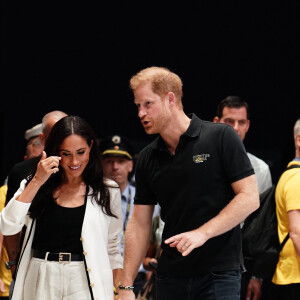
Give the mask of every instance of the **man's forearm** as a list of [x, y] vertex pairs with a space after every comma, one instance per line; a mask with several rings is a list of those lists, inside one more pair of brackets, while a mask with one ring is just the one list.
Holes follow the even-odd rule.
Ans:
[[150, 243], [151, 224], [145, 226], [141, 226], [137, 223], [136, 223], [132, 217], [127, 226], [125, 235], [124, 268], [121, 278], [121, 285], [132, 285], [133, 283], [139, 268], [144, 258]]
[[[20, 248], [20, 239], [21, 233], [19, 233], [14, 235], [8, 236], [4, 236], [4, 242], [7, 252], [8, 256], [10, 261], [15, 261], [17, 260]], [[15, 265], [11, 267], [12, 274], [14, 274], [15, 269]]]
[[255, 175], [250, 176], [233, 183], [232, 187], [236, 195], [220, 213], [214, 218], [202, 226], [207, 227], [208, 233], [209, 238], [217, 236], [226, 232], [230, 230], [239, 224], [243, 221], [254, 211], [259, 207], [259, 195]]
[[299, 258], [300, 256], [300, 234], [296, 233], [297, 234], [293, 233], [290, 233], [290, 236], [294, 246], [296, 252], [298, 256]]
[[288, 211], [289, 229], [289, 231], [290, 237], [292, 241], [296, 252], [299, 257], [300, 257], [300, 214], [300, 210], [290, 210], [292, 211]]
[[166, 244], [170, 244], [171, 247], [176, 247], [179, 252], [184, 256], [188, 255], [194, 249], [200, 247], [210, 239], [225, 233], [241, 223], [249, 214], [259, 207], [259, 198], [255, 176], [250, 176], [245, 179], [240, 180], [232, 184], [233, 189], [236, 195], [216, 216], [196, 229], [188, 232], [184, 232], [171, 237], [164, 241]]
[[218, 215], [206, 223], [202, 225], [199, 229], [203, 232], [205, 232], [208, 239], [222, 234], [230, 230], [239, 224], [251, 213], [258, 207], [258, 196], [256, 200], [254, 195], [253, 197], [252, 203], [249, 203], [249, 197], [247, 201], [247, 196], [241, 195], [237, 195]]

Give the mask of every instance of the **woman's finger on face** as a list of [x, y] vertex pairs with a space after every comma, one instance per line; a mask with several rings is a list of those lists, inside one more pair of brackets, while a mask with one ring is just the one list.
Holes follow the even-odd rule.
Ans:
[[52, 168], [51, 170], [53, 174], [54, 174], [59, 171], [59, 168], [55, 167], [56, 168]]
[[59, 163], [60, 162], [54, 161], [53, 161], [48, 165], [52, 168], [54, 168], [58, 167]]
[[46, 160], [44, 160], [44, 163], [45, 165], [53, 167], [54, 166], [58, 166], [59, 162], [59, 159], [56, 157], [50, 157]]

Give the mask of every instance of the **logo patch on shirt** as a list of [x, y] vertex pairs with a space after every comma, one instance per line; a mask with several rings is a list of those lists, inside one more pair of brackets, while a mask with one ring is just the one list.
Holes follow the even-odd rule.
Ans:
[[193, 161], [196, 163], [202, 163], [202, 162], [207, 160], [208, 157], [210, 157], [210, 154], [201, 154], [193, 156]]

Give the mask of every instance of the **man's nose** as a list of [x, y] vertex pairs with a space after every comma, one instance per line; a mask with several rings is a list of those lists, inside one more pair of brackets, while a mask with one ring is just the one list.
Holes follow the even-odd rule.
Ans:
[[140, 107], [138, 111], [138, 114], [139, 118], [142, 118], [147, 114], [145, 109], [141, 107]]
[[233, 126], [232, 126], [236, 132], [237, 130], [238, 132], [239, 126], [239, 122], [237, 121], [235, 121]]

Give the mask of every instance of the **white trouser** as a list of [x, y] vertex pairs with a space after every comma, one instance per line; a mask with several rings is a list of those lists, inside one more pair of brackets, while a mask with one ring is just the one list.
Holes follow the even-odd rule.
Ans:
[[46, 261], [46, 260], [32, 257], [25, 280], [24, 289], [24, 300], [89, 300], [91, 299], [85, 267], [83, 261], [78, 261], [67, 263], [61, 263], [53, 261]]

